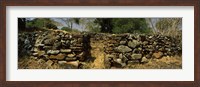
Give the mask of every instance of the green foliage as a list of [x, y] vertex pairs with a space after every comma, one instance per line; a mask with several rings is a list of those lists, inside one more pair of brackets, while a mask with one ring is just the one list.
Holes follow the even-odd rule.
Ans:
[[148, 27], [147, 29], [147, 24], [144, 18], [116, 18], [112, 20], [113, 25], [113, 29], [112, 32], [115, 33], [148, 33], [149, 31]]
[[72, 31], [72, 29], [68, 27], [62, 27], [61, 30], [70, 31]]
[[27, 20], [26, 27], [29, 28], [36, 28], [41, 29], [45, 28], [50, 29], [57, 29], [57, 26], [54, 24], [53, 23], [51, 19], [47, 18], [35, 18], [35, 19], [28, 21]]
[[[145, 18], [98, 18], [93, 22], [95, 23], [99, 25], [100, 25], [100, 27], [98, 31], [106, 33], [148, 33], [153, 32], [148, 28], [148, 24], [146, 22]], [[94, 31], [93, 29], [92, 31]]]
[[80, 32], [76, 29], [72, 29], [68, 27], [63, 27], [60, 29], [68, 32]]

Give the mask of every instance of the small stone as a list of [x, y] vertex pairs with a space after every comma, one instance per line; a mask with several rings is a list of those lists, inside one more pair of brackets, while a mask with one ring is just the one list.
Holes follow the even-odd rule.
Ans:
[[123, 54], [121, 54], [123, 53], [119, 54], [119, 58], [122, 59], [123, 58]]
[[122, 45], [126, 44], [126, 41], [120, 41], [121, 46]]
[[49, 66], [51, 66], [53, 63], [53, 61], [49, 60], [45, 63]]
[[115, 60], [116, 62], [121, 64], [122, 63], [122, 59], [117, 59]]
[[142, 58], [142, 54], [132, 54], [131, 57], [133, 59], [141, 59]]
[[70, 58], [68, 57], [64, 59], [67, 61], [75, 61], [77, 58], [76, 57]]
[[69, 53], [73, 50], [69, 49], [61, 49], [60, 52], [65, 53]]
[[67, 56], [64, 54], [59, 54], [57, 55], [50, 55], [49, 59], [53, 59], [62, 60]]
[[69, 58], [75, 57], [75, 54], [68, 54], [67, 57], [71, 57]]
[[148, 61], [149, 60], [145, 57], [143, 57], [141, 61], [143, 63], [147, 63]]
[[161, 52], [156, 52], [158, 53], [153, 53], [153, 57], [157, 59], [161, 58], [163, 55], [163, 53]]
[[115, 56], [111, 54], [107, 54], [106, 57], [107, 58], [115, 58]]
[[38, 51], [38, 55], [39, 57], [45, 55], [45, 51]]
[[117, 47], [116, 46], [115, 51], [125, 53], [125, 52], [129, 52], [133, 50], [127, 46], [121, 45]]
[[65, 64], [68, 62], [66, 61], [58, 61], [58, 64], [62, 64], [60, 65]]
[[57, 50], [49, 50], [48, 49], [47, 54], [53, 54], [54, 55], [59, 53], [61, 51]]
[[68, 65], [72, 65], [74, 67], [66, 67], [66, 68], [70, 69], [68, 68], [73, 68], [77, 69], [80, 63], [78, 62], [80, 61], [73, 61], [65, 63]]
[[34, 53], [31, 55], [35, 56], [38, 56], [38, 53]]

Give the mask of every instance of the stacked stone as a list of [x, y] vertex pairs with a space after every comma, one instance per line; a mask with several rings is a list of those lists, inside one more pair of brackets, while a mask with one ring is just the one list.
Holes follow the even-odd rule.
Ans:
[[18, 36], [18, 56], [20, 57], [24, 55], [30, 55], [31, 51], [29, 50], [32, 49], [35, 43], [36, 39], [34, 39], [38, 37], [38, 34], [36, 33], [32, 33], [26, 32], [24, 33], [19, 33]]
[[82, 61], [84, 60], [84, 53], [83, 48], [84, 50], [83, 41], [83, 35], [79, 34], [72, 34], [66, 33], [59, 31], [55, 31], [53, 32], [46, 32], [42, 34], [42, 35], [37, 38], [35, 45], [32, 49], [32, 56], [35, 58], [41, 58], [48, 61], [49, 60], [56, 62], [60, 64], [65, 64], [73, 62], [76, 62], [76, 68], [78, 68], [78, 64], [79, 64], [77, 60]]
[[109, 68], [113, 66], [119, 68], [125, 67], [128, 64], [139, 64], [148, 62], [148, 59], [152, 58], [156, 58], [158, 59], [163, 57], [164, 56], [168, 56], [181, 55], [182, 53], [181, 40], [167, 36], [159, 35], [151, 35], [133, 34], [119, 34], [117, 35], [112, 35], [112, 37], [108, 42], [107, 40], [107, 45], [105, 48], [105, 53], [107, 54], [105, 58], [105, 62], [111, 62], [110, 65], [111, 66], [106, 67]]

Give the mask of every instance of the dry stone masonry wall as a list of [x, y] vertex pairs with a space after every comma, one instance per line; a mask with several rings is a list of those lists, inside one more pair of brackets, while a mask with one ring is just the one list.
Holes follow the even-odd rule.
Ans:
[[19, 57], [25, 54], [29, 54], [33, 58], [38, 59], [42, 58], [42, 59], [46, 60], [49, 65], [54, 64], [52, 63], [57, 62], [59, 64], [70, 64], [74, 66], [70, 68], [80, 68], [81, 62], [83, 62], [92, 55], [91, 54], [90, 52], [92, 48], [91, 49], [90, 43], [94, 43], [100, 41], [104, 44], [103, 49], [104, 47], [103, 53], [105, 54], [104, 59], [104, 63], [107, 69], [108, 68], [114, 67], [118, 68], [122, 68], [128, 65], [129, 64], [142, 64], [148, 62], [148, 59], [152, 58], [156, 58], [158, 59], [164, 57], [162, 56], [167, 56], [182, 55], [182, 42], [181, 37], [177, 38], [173, 38], [168, 36], [160, 35], [154, 35], [132, 34], [113, 34], [95, 33], [91, 33], [73, 34], [60, 31], [46, 31], [46, 32], [24, 33], [19, 33], [18, 47], [18, 51]]

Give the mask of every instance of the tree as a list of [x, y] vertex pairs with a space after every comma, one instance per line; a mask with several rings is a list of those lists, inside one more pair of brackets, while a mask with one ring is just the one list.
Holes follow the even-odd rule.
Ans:
[[113, 26], [112, 22], [112, 18], [96, 18], [96, 20], [94, 22], [99, 24], [101, 27], [100, 26], [100, 31], [104, 33], [112, 33]]
[[156, 24], [156, 28], [157, 28], [159, 33], [162, 34], [170, 35], [174, 36], [172, 35], [177, 36], [181, 26], [182, 20], [181, 18], [161, 18], [163, 19], [159, 19], [159, 20]]
[[147, 31], [148, 30], [146, 20], [143, 18], [116, 18], [112, 20], [113, 26], [113, 31], [112, 29], [113, 33], [134, 33], [138, 32], [139, 33], [143, 33]]
[[45, 28], [50, 29], [57, 29], [57, 27], [54, 23], [53, 20], [52, 20], [49, 18], [36, 18], [32, 20], [27, 22], [26, 26], [28, 27], [26, 28], [36, 28], [41, 29]]
[[72, 32], [74, 22], [75, 24], [79, 24], [80, 22], [80, 18], [59, 18], [67, 24], [67, 28], [68, 26], [71, 30]]
[[26, 18], [18, 18], [18, 29], [21, 30], [25, 30], [26, 28]]
[[100, 25], [100, 31], [104, 33], [136, 33], [134, 32], [143, 33], [147, 33], [152, 31], [148, 28], [148, 27], [145, 19], [143, 18], [96, 18], [96, 20], [94, 22]]

